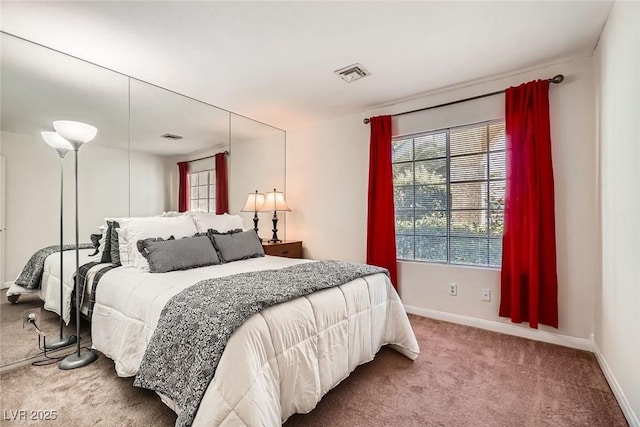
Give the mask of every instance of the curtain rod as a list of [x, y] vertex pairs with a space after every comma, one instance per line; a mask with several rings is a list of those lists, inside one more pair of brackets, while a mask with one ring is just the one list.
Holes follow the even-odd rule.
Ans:
[[[211, 156], [207, 156], [191, 160], [187, 161], [188, 162], [193, 162], [197, 161], [204, 160], [215, 157], [215, 155], [209, 155]], [[227, 155], [229, 155], [229, 152], [227, 151], [222, 152]]]
[[[493, 92], [453, 101], [437, 105], [404, 112], [393, 114], [392, 117], [394, 117], [437, 108], [443, 107], [460, 103], [478, 99], [504, 93], [506, 90], [501, 90]], [[564, 79], [564, 75], [559, 74], [551, 78], [547, 79], [549, 83], [556, 84], [561, 83]], [[368, 124], [371, 120], [369, 118], [365, 118], [363, 121], [364, 124]]]

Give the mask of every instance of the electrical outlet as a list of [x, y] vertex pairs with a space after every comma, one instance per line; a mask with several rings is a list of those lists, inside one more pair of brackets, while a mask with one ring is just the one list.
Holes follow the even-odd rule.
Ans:
[[489, 289], [482, 289], [482, 292], [481, 301], [485, 301], [487, 302], [491, 301], [491, 290]]
[[41, 309], [39, 308], [35, 308], [33, 309], [24, 310], [23, 313], [23, 328], [28, 327], [30, 324], [28, 319], [33, 318], [34, 322], [38, 323], [39, 320], [41, 315]]
[[450, 283], [449, 286], [449, 292], [448, 292], [450, 296], [457, 296], [457, 284], [455, 283]]

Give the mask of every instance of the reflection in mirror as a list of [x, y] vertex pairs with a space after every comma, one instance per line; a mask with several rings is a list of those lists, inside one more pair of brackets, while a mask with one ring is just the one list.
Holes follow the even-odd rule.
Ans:
[[[253, 212], [240, 212], [247, 200], [248, 195], [256, 190], [260, 193], [270, 192], [274, 189], [285, 192], [285, 131], [235, 114], [231, 114], [231, 139], [229, 205], [231, 213], [239, 214], [244, 218], [244, 229], [253, 229]], [[259, 234], [263, 239], [270, 240], [272, 227], [271, 218], [273, 213], [263, 212], [258, 212], [259, 222]], [[278, 225], [280, 238], [284, 240], [285, 236], [285, 213], [280, 211]]]
[[[1, 32], [1, 72], [0, 163], [5, 163], [3, 180], [6, 184], [4, 210], [0, 209], [0, 225], [7, 228], [0, 235], [0, 260], [4, 260], [0, 273], [0, 284], [9, 283], [16, 279], [32, 254], [45, 246], [59, 245], [60, 161], [58, 154], [42, 140], [40, 132], [52, 130], [52, 122], [56, 120], [80, 121], [98, 127], [96, 139], [82, 147], [79, 153], [79, 234], [81, 243], [88, 242], [91, 234], [96, 233], [106, 217], [148, 216], [178, 210], [179, 178], [177, 162], [188, 162], [190, 171], [190, 210], [215, 211], [216, 180], [214, 154], [228, 151], [229, 213], [239, 214], [250, 192], [285, 191], [285, 135], [283, 131], [212, 106], [6, 34]], [[23, 297], [16, 306], [7, 306], [7, 298], [2, 298], [0, 367], [26, 359], [40, 352], [31, 329], [22, 329], [22, 312], [32, 305], [42, 307], [42, 302], [36, 294]], [[73, 243], [75, 239], [73, 152], [64, 158], [64, 243]], [[271, 237], [271, 214], [263, 212], [259, 214], [262, 238]], [[48, 333], [57, 334], [57, 314], [43, 310], [42, 317], [53, 327]], [[253, 229], [253, 213], [243, 212], [246, 229]], [[280, 213], [279, 235], [284, 238], [284, 214]], [[161, 138], [164, 134], [177, 135], [179, 139]]]
[[215, 165], [213, 155], [220, 152], [229, 151], [229, 112], [207, 104], [131, 78], [130, 106], [131, 110], [131, 185], [130, 189], [131, 201], [130, 216], [149, 216], [178, 210], [178, 162], [189, 162], [190, 197], [190, 210], [215, 212]]
[[[59, 244], [60, 162], [58, 154], [43, 141], [40, 132], [53, 130], [52, 122], [56, 120], [75, 120], [98, 127], [98, 136], [79, 151], [79, 233], [81, 242], [89, 242], [90, 234], [96, 233], [106, 214], [127, 217], [129, 210], [128, 190], [129, 186], [128, 77], [9, 35], [1, 33], [1, 134], [0, 151], [5, 161], [5, 209], [3, 221], [6, 231], [2, 233], [5, 248], [11, 248], [3, 253], [5, 263], [0, 275], [0, 284], [15, 280], [31, 255], [40, 248]], [[38, 351], [37, 340], [31, 330], [22, 328], [22, 312], [28, 303], [37, 303], [37, 295], [25, 298], [12, 310], [2, 310], [2, 346], [1, 363], [5, 365], [27, 357]], [[75, 237], [74, 155], [70, 153], [64, 159], [65, 180], [64, 185], [65, 228], [64, 243], [74, 243]], [[43, 312], [53, 323], [54, 334], [57, 326], [57, 316], [50, 312]], [[10, 338], [16, 341], [9, 345], [4, 341]]]

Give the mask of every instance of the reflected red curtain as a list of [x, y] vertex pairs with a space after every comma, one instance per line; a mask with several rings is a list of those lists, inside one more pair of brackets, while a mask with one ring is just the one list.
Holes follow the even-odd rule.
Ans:
[[216, 184], [216, 214], [228, 213], [228, 177], [226, 153], [217, 153], [215, 156]]
[[507, 89], [506, 98], [507, 173], [501, 280], [500, 316], [509, 317], [516, 323], [527, 321], [532, 328], [537, 328], [540, 323], [558, 328], [557, 280], [554, 203], [554, 191], [549, 114], [548, 81], [540, 80]]
[[370, 150], [369, 173], [367, 234], [367, 263], [389, 269], [392, 285], [397, 288], [397, 273], [393, 182], [392, 169], [392, 131], [391, 116], [379, 116], [370, 119]]
[[189, 162], [178, 162], [179, 177], [179, 181], [178, 208], [178, 212], [184, 212], [189, 211], [190, 207], [190, 192], [188, 175], [189, 173]]

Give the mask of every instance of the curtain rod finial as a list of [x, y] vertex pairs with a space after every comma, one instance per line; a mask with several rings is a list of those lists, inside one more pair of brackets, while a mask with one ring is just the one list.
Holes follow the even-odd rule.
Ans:
[[363, 123], [366, 124], [367, 124], [371, 121], [370, 120], [369, 118], [365, 118], [364, 120], [363, 118]]
[[559, 74], [550, 79], [551, 83], [558, 84], [564, 81], [564, 75], [560, 74]]

